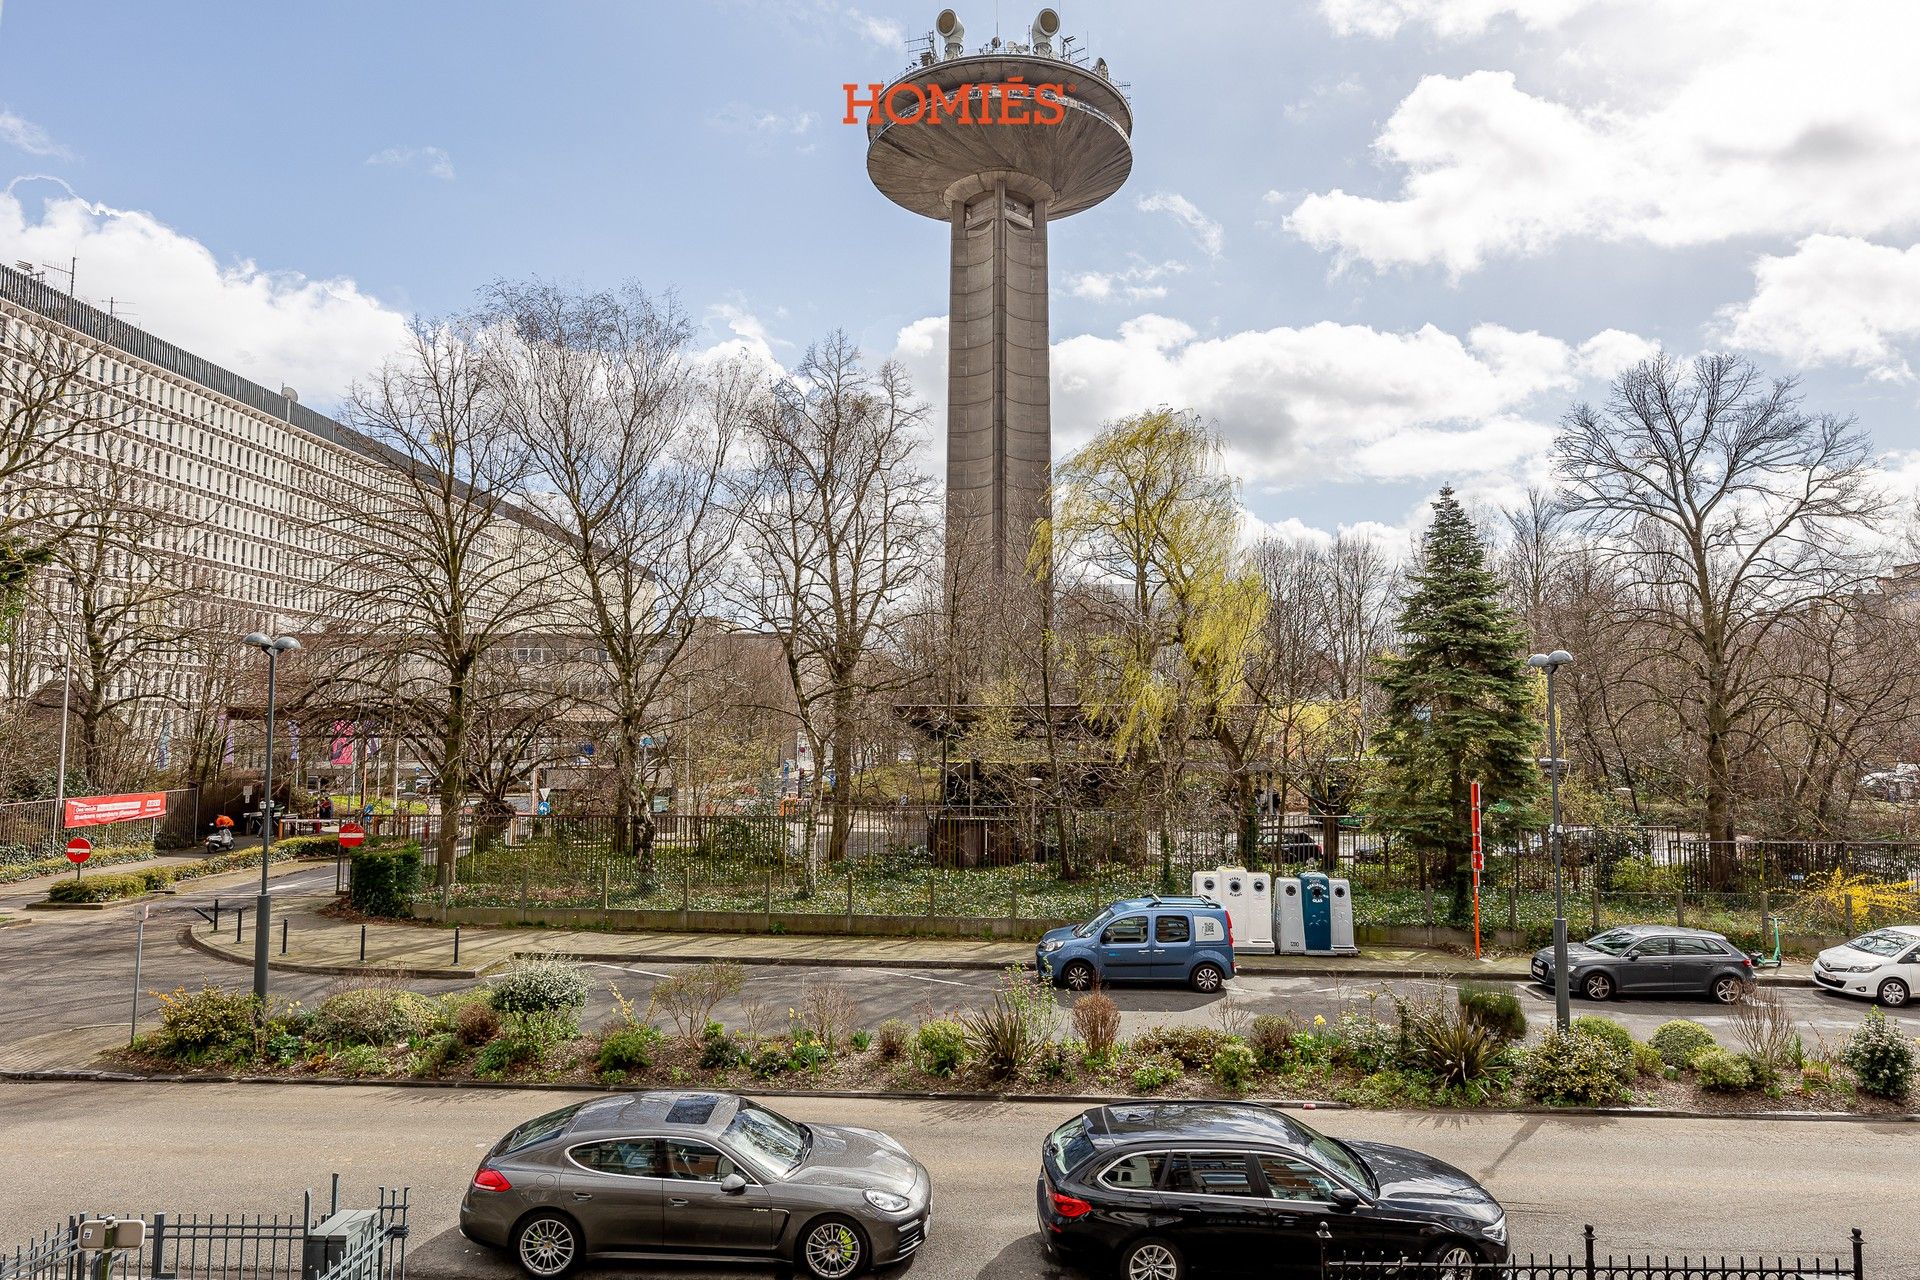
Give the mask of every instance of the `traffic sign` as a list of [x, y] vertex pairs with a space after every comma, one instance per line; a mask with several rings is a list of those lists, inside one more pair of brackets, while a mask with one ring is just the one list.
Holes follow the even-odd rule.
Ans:
[[349, 821], [340, 825], [337, 835], [338, 844], [341, 848], [350, 850], [359, 847], [365, 840], [365, 829], [357, 823]]
[[67, 843], [65, 851], [67, 859], [74, 864], [81, 864], [88, 860], [92, 851], [92, 843], [84, 837], [75, 836]]

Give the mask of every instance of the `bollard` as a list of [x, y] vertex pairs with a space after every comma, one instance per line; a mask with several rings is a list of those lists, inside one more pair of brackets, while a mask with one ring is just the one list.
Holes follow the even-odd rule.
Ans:
[[456, 925], [454, 930], [453, 941], [453, 959], [452, 963], [457, 966], [459, 962], [460, 944], [461, 937], [460, 930], [460, 926]]
[[363, 923], [360, 927], [359, 950], [359, 963], [365, 965], [366, 954], [367, 926]]
[[601, 880], [600, 909], [604, 912], [609, 909], [610, 897], [610, 864], [603, 862], [601, 866]]
[[244, 926], [245, 908], [240, 908], [236, 910], [236, 929], [235, 938], [236, 944], [242, 940], [242, 933]]
[[854, 873], [850, 864], [847, 871], [846, 902], [847, 931], [852, 934], [854, 925], [855, 903], [855, 894]]
[[287, 953], [290, 921], [288, 917], [283, 916], [282, 921], [282, 936], [280, 942], [280, 954], [284, 956]]
[[219, 928], [220, 902], [217, 896], [213, 903], [212, 921], [210, 927], [210, 933], [217, 933]]
[[1591, 905], [1591, 919], [1592, 931], [1597, 934], [1601, 928], [1601, 892], [1600, 877], [1596, 868], [1592, 878]]

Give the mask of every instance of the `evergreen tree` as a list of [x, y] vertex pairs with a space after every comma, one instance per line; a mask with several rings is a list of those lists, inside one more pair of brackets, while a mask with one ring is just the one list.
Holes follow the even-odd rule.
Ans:
[[1371, 799], [1372, 811], [1451, 887], [1453, 919], [1465, 919], [1470, 906], [1470, 781], [1483, 783], [1483, 816], [1498, 803], [1498, 827], [1511, 828], [1529, 821], [1541, 785], [1537, 760], [1541, 728], [1534, 705], [1536, 679], [1524, 662], [1524, 634], [1517, 618], [1500, 601], [1500, 582], [1485, 566], [1485, 550], [1471, 522], [1447, 486], [1433, 504], [1434, 521], [1422, 540], [1422, 556], [1398, 622], [1402, 640], [1402, 656], [1384, 659], [1377, 679], [1389, 702], [1373, 745], [1381, 766]]

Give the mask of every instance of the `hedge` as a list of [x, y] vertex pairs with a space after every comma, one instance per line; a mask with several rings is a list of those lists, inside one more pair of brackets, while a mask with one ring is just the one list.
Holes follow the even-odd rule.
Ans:
[[418, 845], [409, 845], [396, 849], [359, 851], [353, 855], [350, 901], [353, 908], [363, 914], [376, 917], [404, 918], [410, 915], [409, 901], [419, 886], [422, 868]]
[[[86, 875], [58, 882], [49, 890], [48, 901], [66, 903], [106, 902], [164, 889], [172, 884], [229, 871], [258, 867], [259, 851], [252, 849], [243, 849], [173, 865], [142, 868], [133, 872]], [[299, 856], [301, 851], [277, 844], [271, 849], [270, 862]]]
[[[71, 871], [73, 864], [62, 855], [30, 862], [12, 864], [0, 868], [0, 885]], [[95, 851], [86, 865], [91, 868], [149, 859], [156, 856], [153, 848], [143, 846], [136, 848]]]

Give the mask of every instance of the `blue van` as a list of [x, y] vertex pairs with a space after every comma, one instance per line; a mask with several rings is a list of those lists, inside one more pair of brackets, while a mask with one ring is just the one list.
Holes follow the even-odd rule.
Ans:
[[1225, 908], [1206, 897], [1145, 897], [1118, 900], [1087, 923], [1048, 931], [1036, 947], [1036, 968], [1042, 978], [1073, 991], [1086, 991], [1099, 984], [1140, 981], [1183, 983], [1204, 994], [1216, 993], [1235, 972], [1231, 927]]

